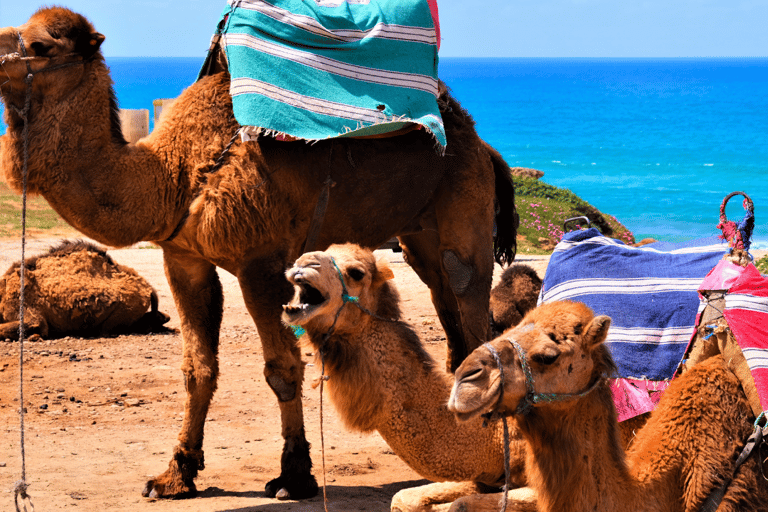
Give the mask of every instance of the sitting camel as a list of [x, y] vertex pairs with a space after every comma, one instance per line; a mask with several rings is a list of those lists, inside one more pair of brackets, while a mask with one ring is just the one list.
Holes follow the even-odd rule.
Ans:
[[[412, 327], [401, 320], [398, 294], [391, 280], [394, 276], [386, 261], [376, 261], [372, 253], [357, 246], [347, 244], [331, 246], [327, 251], [308, 253], [300, 257], [286, 274], [295, 291], [292, 300], [284, 306], [283, 321], [307, 331], [301, 340], [311, 347], [324, 364], [330, 398], [346, 425], [351, 429], [364, 432], [378, 431], [396, 454], [423, 477], [435, 481], [462, 481], [466, 483], [438, 484], [402, 491], [393, 499], [392, 510], [410, 509], [406, 502], [416, 501], [425, 506], [440, 502], [451, 502], [461, 495], [486, 491], [485, 486], [500, 487], [504, 482], [503, 436], [500, 423], [485, 429], [480, 417], [459, 424], [446, 406], [453, 376], [439, 368], [423, 347]], [[519, 435], [513, 431], [510, 440], [511, 483], [515, 486], [525, 485], [523, 443]]]
[[[25, 333], [31, 337], [92, 336], [132, 332], [155, 332], [167, 330], [163, 326], [170, 318], [158, 310], [157, 294], [153, 287], [133, 269], [116, 263], [104, 250], [84, 241], [65, 241], [45, 254], [25, 259]], [[20, 262], [16, 262], [0, 278], [0, 339], [19, 339], [20, 277]]]
[[[551, 302], [530, 312], [518, 327], [473, 352], [458, 369], [449, 404], [459, 419], [469, 421], [491, 409], [514, 415], [528, 445], [527, 476], [541, 511], [698, 511], [705, 500], [734, 470], [736, 456], [752, 430], [753, 416], [738, 380], [726, 367], [720, 355], [700, 363], [673, 381], [646, 425], [637, 434], [627, 454], [622, 450], [616, 416], [607, 378], [616, 368], [604, 342], [611, 320], [605, 316], [594, 317], [592, 311], [582, 303]], [[759, 462], [753, 456], [737, 469], [718, 510], [764, 510], [768, 499], [768, 485], [760, 474]], [[453, 505], [458, 511], [473, 507], [467, 498]], [[514, 496], [507, 502], [513, 511], [517, 504]], [[499, 367], [504, 368], [502, 388]]]
[[542, 280], [533, 268], [527, 265], [515, 264], [506, 269], [502, 274], [499, 283], [491, 289], [490, 302], [491, 329], [495, 338], [507, 329], [515, 326], [520, 322], [527, 312], [536, 307], [542, 284]]

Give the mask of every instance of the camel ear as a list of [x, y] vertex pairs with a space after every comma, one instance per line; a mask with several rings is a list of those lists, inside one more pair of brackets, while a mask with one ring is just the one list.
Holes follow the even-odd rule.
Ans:
[[376, 277], [377, 281], [383, 282], [389, 280], [394, 279], [394, 274], [392, 270], [389, 265], [388, 261], [384, 259], [381, 259], [376, 262], [377, 271], [377, 275]]
[[97, 32], [93, 32], [89, 34], [83, 34], [77, 38], [74, 50], [77, 53], [81, 55], [85, 58], [89, 58], [95, 54], [99, 49], [106, 37], [102, 34]]
[[594, 318], [587, 327], [584, 336], [586, 344], [590, 347], [594, 347], [604, 342], [607, 337], [611, 322], [611, 318], [605, 315], [601, 315]]

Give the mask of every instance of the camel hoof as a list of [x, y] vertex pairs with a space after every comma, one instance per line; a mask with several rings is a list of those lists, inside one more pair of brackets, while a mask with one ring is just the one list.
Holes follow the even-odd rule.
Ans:
[[265, 487], [265, 493], [267, 497], [274, 498], [281, 500], [298, 500], [311, 498], [317, 495], [318, 491], [318, 486], [314, 476], [310, 472], [303, 474], [295, 474], [291, 476], [281, 476], [267, 483]]
[[151, 500], [168, 499], [183, 499], [192, 498], [197, 495], [197, 489], [193, 482], [190, 486], [172, 486], [175, 487], [179, 487], [176, 492], [172, 492], [169, 487], [161, 483], [156, 479], [148, 480], [142, 492], [142, 496]]

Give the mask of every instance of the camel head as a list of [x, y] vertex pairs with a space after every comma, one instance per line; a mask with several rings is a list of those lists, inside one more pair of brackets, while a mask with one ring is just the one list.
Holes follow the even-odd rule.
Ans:
[[[603, 345], [610, 325], [610, 318], [606, 316], [595, 317], [591, 309], [581, 303], [565, 301], [544, 304], [529, 312], [518, 325], [471, 353], [455, 372], [455, 379], [448, 406], [461, 421], [491, 411], [509, 414], [525, 414], [528, 402], [535, 407], [545, 403], [551, 407], [559, 407], [571, 398], [580, 396], [601, 381], [603, 376], [613, 373], [615, 367], [607, 348]], [[532, 388], [523, 366], [522, 359], [532, 378]], [[504, 383], [502, 392], [499, 364], [502, 366]]]
[[285, 323], [303, 327], [309, 334], [316, 333], [322, 335], [332, 330], [337, 333], [353, 331], [372, 318], [370, 313], [387, 318], [399, 317], [398, 298], [396, 290], [387, 282], [395, 276], [386, 261], [377, 261], [371, 251], [352, 244], [332, 245], [327, 251], [306, 253], [300, 257], [286, 273], [287, 280], [294, 286], [294, 295], [291, 301], [283, 306], [282, 318]]
[[50, 7], [37, 10], [28, 21], [19, 27], [8, 27], [0, 29], [0, 95], [6, 100], [19, 107], [23, 106], [26, 87], [25, 79], [30, 71], [35, 74], [33, 93], [51, 95], [50, 89], [70, 89], [77, 84], [83, 75], [82, 66], [67, 67], [40, 73], [46, 69], [70, 62], [83, 62], [95, 56], [105, 38], [102, 34], [98, 33], [86, 18], [63, 7]]

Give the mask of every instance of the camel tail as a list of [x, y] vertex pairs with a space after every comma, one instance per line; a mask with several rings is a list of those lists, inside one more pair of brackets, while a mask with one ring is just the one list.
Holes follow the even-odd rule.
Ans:
[[494, 237], [494, 258], [502, 266], [511, 264], [515, 257], [516, 251], [516, 236], [519, 223], [519, 217], [515, 207], [514, 186], [510, 168], [504, 159], [496, 150], [486, 143], [494, 167], [495, 181], [496, 211]]

